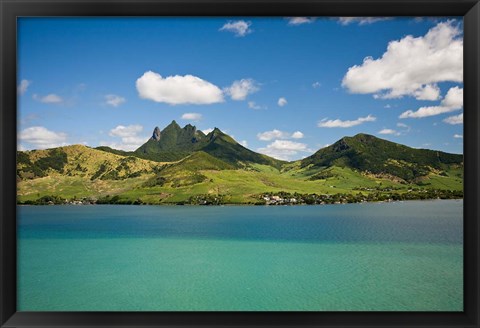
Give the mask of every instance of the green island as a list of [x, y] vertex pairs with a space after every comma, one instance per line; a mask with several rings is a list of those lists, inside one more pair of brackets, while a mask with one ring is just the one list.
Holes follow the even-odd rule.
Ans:
[[463, 198], [463, 155], [447, 153], [433, 150], [412, 148], [365, 134], [345, 137], [301, 160], [290, 162], [278, 160], [245, 148], [218, 128], [206, 134], [189, 124], [182, 128], [174, 121], [162, 130], [155, 128], [151, 138], [135, 151], [128, 152], [105, 147], [90, 148], [79, 144], [43, 150], [17, 151], [17, 204], [33, 205], [70, 204], [80, 205], [107, 204], [224, 205], [278, 205], [329, 204], [426, 199], [452, 199]]

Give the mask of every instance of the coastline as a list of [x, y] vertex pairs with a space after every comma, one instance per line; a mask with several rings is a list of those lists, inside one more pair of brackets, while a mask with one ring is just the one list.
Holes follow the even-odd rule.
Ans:
[[110, 206], [114, 205], [127, 206], [159, 206], [174, 207], [178, 206], [191, 207], [195, 206], [208, 207], [226, 207], [224, 206], [233, 207], [258, 207], [262, 206], [267, 207], [287, 206], [291, 207], [296, 206], [320, 206], [337, 205], [360, 204], [377, 204], [392, 203], [415, 202], [426, 202], [442, 200], [449, 200], [464, 201], [463, 197], [459, 198], [433, 198], [419, 199], [397, 200], [383, 200], [373, 201], [351, 202], [339, 203], [317, 204], [308, 204], [304, 203], [300, 204], [262, 204], [240, 203], [209, 204], [190, 204], [166, 203], [146, 204], [148, 203], [130, 204], [125, 203], [113, 204], [99, 204], [95, 203], [83, 204], [74, 204], [70, 203], [56, 204], [33, 204], [17, 203], [16, 206], [88, 206]]

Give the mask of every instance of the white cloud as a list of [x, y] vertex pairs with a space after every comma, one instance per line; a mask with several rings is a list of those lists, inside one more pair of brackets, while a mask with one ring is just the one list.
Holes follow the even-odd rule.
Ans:
[[398, 118], [420, 118], [432, 116], [455, 111], [462, 109], [463, 105], [463, 89], [458, 87], [450, 88], [445, 97], [442, 101], [439, 106], [428, 106], [419, 108], [417, 111], [408, 110], [402, 113]]
[[455, 116], [450, 116], [442, 121], [448, 124], [455, 125], [459, 124], [463, 124], [463, 113]]
[[392, 19], [389, 17], [339, 17], [338, 20], [341, 25], [349, 25], [355, 23], [359, 25], [367, 25], [372, 24], [377, 22]]
[[451, 108], [455, 108], [459, 109], [463, 107], [463, 88], [455, 87], [451, 88], [450, 88], [445, 97], [442, 101], [441, 105], [447, 107]]
[[335, 128], [347, 128], [355, 126], [362, 124], [366, 122], [372, 122], [376, 120], [376, 117], [372, 116], [373, 115], [369, 115], [365, 117], [359, 117], [358, 119], [354, 120], [349, 120], [343, 121], [339, 119], [334, 120], [330, 120], [324, 119], [317, 123], [318, 127]]
[[184, 113], [181, 118], [184, 120], [187, 120], [198, 121], [202, 119], [202, 115], [198, 113]]
[[224, 92], [231, 97], [232, 100], [245, 100], [248, 95], [253, 93], [259, 90], [256, 82], [252, 79], [242, 79], [233, 82], [231, 86], [224, 89]]
[[33, 146], [33, 149], [44, 149], [57, 147], [66, 145], [67, 134], [62, 132], [56, 132], [49, 130], [42, 126], [33, 126], [35, 127], [30, 127], [23, 130], [19, 133], [18, 138], [22, 142], [27, 143]]
[[103, 146], [108, 146], [112, 148], [117, 149], [128, 151], [132, 151], [135, 150], [147, 141], [148, 137], [142, 136], [137, 135], [143, 131], [143, 126], [137, 124], [126, 126], [120, 125], [110, 130], [109, 135], [113, 137], [117, 137], [121, 138], [121, 143], [115, 142], [106, 142], [103, 141], [99, 144]]
[[234, 33], [236, 37], [243, 37], [252, 32], [251, 28], [249, 27], [253, 24], [249, 21], [240, 20], [238, 21], [231, 21], [223, 25], [219, 30], [222, 31], [226, 31]]
[[259, 110], [265, 108], [259, 105], [255, 103], [257, 102], [251, 101], [248, 102], [248, 106], [250, 109]]
[[289, 160], [300, 152], [311, 152], [311, 150], [307, 149], [307, 145], [302, 143], [295, 142], [286, 140], [275, 140], [275, 141], [263, 148], [258, 148], [257, 151], [266, 155], [282, 160]]
[[134, 140], [133, 139], [134, 143], [114, 142], [101, 141], [99, 142], [99, 146], [105, 146], [109, 147], [113, 149], [127, 151], [134, 151], [144, 143], [147, 141], [147, 138], [138, 138], [138, 140]]
[[131, 137], [136, 135], [143, 130], [143, 126], [139, 125], [131, 125], [127, 126], [119, 125], [118, 126], [111, 130], [110, 130], [109, 134], [110, 136], [123, 137]]
[[17, 87], [17, 92], [20, 96], [21, 95], [25, 94], [28, 88], [31, 83], [31, 81], [24, 79], [23, 78]]
[[206, 135], [214, 130], [213, 128], [206, 128], [208, 129], [201, 130], [205, 135], [206, 133]]
[[388, 135], [394, 135], [399, 136], [400, 134], [400, 133], [392, 129], [383, 129], [378, 132], [379, 134]]
[[312, 86], [314, 88], [320, 88], [321, 87], [321, 83], [317, 81], [313, 83]]
[[248, 147], [248, 142], [245, 140], [243, 140], [239, 143], [244, 147]]
[[288, 25], [296, 25], [309, 24], [314, 22], [315, 21], [315, 17], [291, 17], [287, 19], [289, 20]]
[[117, 107], [123, 103], [127, 100], [123, 97], [117, 95], [111, 94], [107, 94], [109, 95], [105, 95], [105, 100], [106, 104], [115, 107]]
[[454, 25], [452, 20], [435, 25], [425, 36], [415, 37], [409, 35], [399, 40], [390, 42], [385, 53], [379, 58], [366, 57], [361, 65], [356, 65], [349, 68], [342, 82], [342, 86], [348, 89], [351, 93], [366, 94], [373, 94], [377, 98], [399, 98], [403, 96], [411, 96], [426, 99], [432, 99], [436, 95], [435, 84], [444, 81], [463, 82], [463, 41], [460, 28]]
[[453, 137], [459, 139], [463, 139], [463, 135], [456, 134], [455, 133]]
[[278, 106], [282, 107], [286, 105], [288, 103], [286, 99], [284, 97], [280, 97], [282, 98], [279, 98], [277, 104], [278, 102]]
[[434, 101], [439, 99], [440, 97], [440, 91], [439, 87], [435, 84], [428, 84], [423, 87], [419, 89], [414, 92], [414, 95], [417, 100], [423, 100]]
[[304, 134], [300, 131], [296, 131], [293, 133], [291, 133], [274, 129], [274, 130], [262, 132], [257, 134], [257, 138], [260, 140], [265, 141], [269, 141], [275, 139], [289, 139], [291, 138], [296, 139], [300, 139], [304, 137]]
[[185, 104], [193, 104], [197, 105], [218, 103], [224, 101], [221, 89], [211, 83], [193, 75], [187, 75], [183, 76], [177, 75], [164, 78], [159, 74], [151, 71], [147, 71], [136, 82], [136, 87], [140, 97], [144, 99], [148, 99], [157, 102], [167, 103], [172, 105]]
[[405, 134], [411, 131], [411, 127], [403, 123], [397, 123], [396, 126], [403, 129], [404, 130], [400, 132], [403, 134]]
[[390, 104], [386, 104], [384, 107], [384, 108], [388, 108], [386, 109], [391, 108], [391, 105]]
[[33, 97], [34, 100], [44, 103], [53, 104], [58, 104], [63, 102], [63, 99], [59, 96], [55, 94], [49, 94], [45, 96], [40, 96], [36, 94], [34, 94]]
[[304, 137], [304, 134], [303, 133], [299, 131], [296, 131], [290, 136], [295, 139], [300, 139]]
[[276, 129], [273, 130], [260, 133], [257, 134], [257, 138], [260, 140], [265, 141], [269, 141], [275, 139], [287, 139], [291, 136], [290, 135], [288, 132], [284, 132]]

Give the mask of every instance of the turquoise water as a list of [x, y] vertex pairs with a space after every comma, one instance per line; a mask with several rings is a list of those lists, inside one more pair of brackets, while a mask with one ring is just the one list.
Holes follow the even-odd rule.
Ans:
[[18, 311], [25, 311], [242, 311], [463, 311], [463, 202], [454, 200], [317, 206], [259, 207], [236, 206], [214, 207], [179, 206], [23, 206], [18, 208]]

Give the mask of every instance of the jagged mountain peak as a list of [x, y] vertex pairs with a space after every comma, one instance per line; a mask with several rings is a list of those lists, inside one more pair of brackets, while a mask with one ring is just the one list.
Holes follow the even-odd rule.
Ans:
[[158, 126], [156, 128], [155, 126], [151, 139], [152, 139], [156, 141], [159, 141], [161, 137], [161, 132]]

